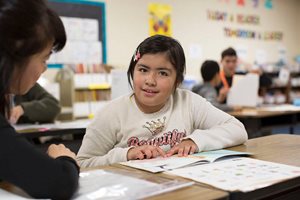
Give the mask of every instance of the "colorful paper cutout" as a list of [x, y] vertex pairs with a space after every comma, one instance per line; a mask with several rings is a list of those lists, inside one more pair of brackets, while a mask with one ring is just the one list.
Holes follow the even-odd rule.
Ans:
[[149, 28], [150, 36], [158, 34], [169, 36], [171, 36], [171, 9], [172, 11], [171, 6], [163, 4], [154, 3], [150, 3], [148, 7], [149, 12], [150, 16], [149, 21]]

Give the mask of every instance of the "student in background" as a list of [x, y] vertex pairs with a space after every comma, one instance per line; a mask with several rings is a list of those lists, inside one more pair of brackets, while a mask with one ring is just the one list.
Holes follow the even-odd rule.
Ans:
[[73, 194], [77, 189], [79, 168], [74, 160], [75, 154], [62, 145], [51, 145], [48, 149], [47, 155], [38, 150], [23, 138], [17, 136], [16, 132], [9, 122], [11, 104], [10, 94], [19, 95], [26, 94], [29, 90], [36, 82], [39, 77], [46, 69], [46, 61], [49, 57], [52, 51], [56, 52], [60, 50], [64, 47], [66, 40], [65, 30], [59, 17], [51, 10], [47, 6], [45, 1], [41, 0], [0, 0], [0, 82], [0, 172], [0, 181], [6, 181], [19, 187], [35, 198], [60, 199], [70, 199]]
[[183, 81], [185, 69], [185, 58], [183, 49], [177, 41], [169, 37], [160, 35], [156, 35], [146, 39], [137, 47], [129, 65], [128, 72], [128, 80], [133, 89], [133, 93], [121, 97], [112, 101], [97, 113], [93, 121], [88, 127], [77, 156], [78, 163], [83, 167], [89, 167], [109, 164], [123, 161], [149, 158], [154, 158], [158, 156], [170, 156], [174, 154], [181, 156], [185, 156], [198, 152], [223, 148], [241, 144], [247, 140], [247, 134], [242, 123], [233, 117], [216, 108], [200, 96], [190, 91], [177, 88]]
[[[237, 55], [236, 51], [233, 48], [229, 47], [222, 52], [221, 57], [221, 62], [222, 68], [220, 72], [220, 76], [221, 82], [216, 88], [218, 92], [218, 94], [224, 90], [229, 90], [232, 84], [233, 77], [236, 71], [238, 58]], [[226, 101], [226, 97], [220, 102], [221, 103], [225, 103]]]
[[[233, 78], [237, 68], [238, 62], [238, 57], [236, 51], [232, 48], [230, 47], [226, 49], [221, 53], [221, 62], [222, 68], [220, 72], [221, 83], [216, 87], [218, 94], [222, 91], [222, 88], [229, 89], [232, 85]], [[259, 84], [260, 88], [267, 87], [271, 85], [272, 83], [271, 79], [264, 73], [259, 69], [251, 70], [253, 69], [248, 69], [247, 71], [239, 73], [240, 74], [245, 74], [249, 72], [251, 73], [255, 73], [259, 75]], [[226, 97], [223, 102], [221, 103], [226, 103]]]
[[17, 123], [35, 123], [37, 122], [42, 123], [53, 122], [57, 116], [60, 112], [61, 108], [59, 104], [58, 100], [49, 93], [42, 87], [37, 83], [24, 95], [14, 95], [14, 106], [11, 110], [10, 118], [10, 122], [14, 124]]
[[236, 110], [239, 108], [235, 108], [222, 103], [225, 99], [229, 90], [229, 88], [222, 87], [220, 90], [218, 95], [215, 87], [219, 85], [221, 81], [219, 71], [220, 73], [220, 68], [217, 62], [212, 60], [207, 60], [205, 61], [204, 61], [200, 69], [201, 75], [203, 80], [203, 84], [199, 84], [194, 86], [192, 89], [193, 92], [200, 95], [206, 99], [218, 108], [224, 111], [231, 111]]

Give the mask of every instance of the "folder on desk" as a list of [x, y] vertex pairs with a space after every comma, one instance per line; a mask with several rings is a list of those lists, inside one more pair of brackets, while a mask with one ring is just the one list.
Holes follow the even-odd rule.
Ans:
[[91, 171], [80, 172], [79, 188], [73, 199], [76, 200], [85, 200], [102, 199], [119, 200], [140, 199], [159, 194], [167, 192], [192, 185], [194, 182], [187, 180], [171, 180], [166, 178], [160, 177], [156, 177], [150, 176], [144, 173], [142, 174], [138, 174], [133, 171], [120, 171], [116, 172], [104, 170], [91, 170]]
[[227, 100], [227, 104], [230, 106], [235, 106], [252, 107], [256, 107], [258, 98], [259, 80], [259, 78], [257, 74], [253, 74], [249, 73], [250, 74], [242, 75], [234, 75], [232, 86], [228, 94]]

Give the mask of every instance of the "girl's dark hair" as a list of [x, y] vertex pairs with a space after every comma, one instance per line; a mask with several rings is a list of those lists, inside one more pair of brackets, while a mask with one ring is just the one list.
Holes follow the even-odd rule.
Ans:
[[182, 47], [178, 41], [170, 37], [165, 36], [161, 35], [157, 35], [146, 38], [142, 43], [141, 43], [140, 43], [135, 52], [130, 62], [130, 64], [127, 73], [128, 81], [132, 89], [132, 85], [131, 81], [133, 78], [134, 68], [138, 61], [139, 60], [134, 58], [136, 57], [138, 53], [140, 58], [145, 54], [149, 54], [166, 53], [167, 56], [170, 61], [175, 68], [176, 72], [176, 85], [181, 84], [184, 78], [185, 68], [185, 58], [184, 51]]
[[0, 0], [0, 113], [4, 115], [9, 113], [9, 107], [10, 105], [8, 95], [10, 88], [12, 82], [17, 80], [12, 80], [12, 75], [17, 67], [21, 70], [25, 70], [27, 62], [31, 56], [44, 50], [49, 44], [53, 42], [53, 51], [60, 51], [64, 46], [66, 42], [66, 34], [62, 22], [57, 14], [47, 7], [45, 0]]

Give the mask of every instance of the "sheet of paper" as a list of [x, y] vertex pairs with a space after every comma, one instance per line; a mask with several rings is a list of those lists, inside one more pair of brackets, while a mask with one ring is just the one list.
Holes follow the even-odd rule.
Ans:
[[94, 19], [89, 19], [85, 18], [84, 20], [83, 18], [82, 28], [83, 26], [83, 34], [81, 39], [87, 41], [98, 41], [99, 33], [99, 31], [98, 20]]
[[127, 71], [118, 69], [115, 69], [111, 71], [111, 99], [114, 99], [123, 95], [130, 93], [133, 90], [130, 88], [130, 84], [129, 86], [127, 76]]
[[17, 131], [34, 129], [41, 130], [60, 129], [69, 129], [82, 128], [86, 128], [91, 121], [90, 119], [79, 119], [81, 120], [76, 120], [68, 122], [58, 122], [46, 124], [26, 124], [14, 125], [14, 127]]
[[231, 106], [239, 106], [254, 107], [257, 105], [258, 97], [259, 82], [259, 78], [257, 74], [253, 74], [249, 73], [246, 75], [234, 75], [233, 79], [233, 83], [228, 94], [227, 100], [227, 104]]
[[99, 40], [99, 27], [97, 19], [86, 19], [71, 17], [61, 17], [62, 20], [65, 27], [66, 32], [68, 40], [63, 50], [52, 56], [48, 63], [55, 64], [55, 63], [74, 64], [98, 64], [102, 63], [102, 44]]
[[196, 181], [214, 186], [223, 190], [232, 191], [239, 191], [246, 192], [265, 187], [284, 180], [300, 176], [300, 168], [298, 167], [291, 166], [275, 163], [248, 158], [235, 158], [227, 160], [213, 163], [206, 165], [200, 165], [168, 171], [167, 173], [191, 179]]

